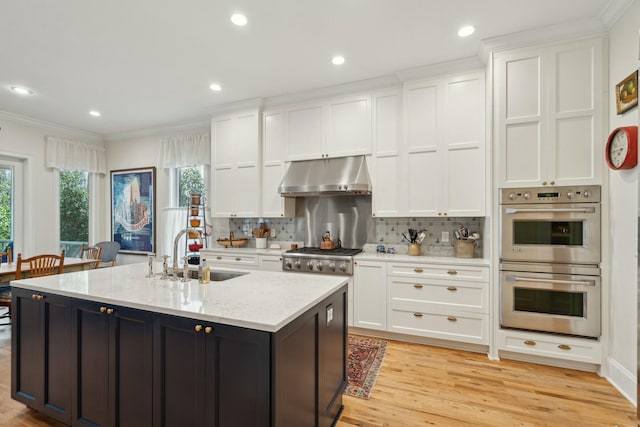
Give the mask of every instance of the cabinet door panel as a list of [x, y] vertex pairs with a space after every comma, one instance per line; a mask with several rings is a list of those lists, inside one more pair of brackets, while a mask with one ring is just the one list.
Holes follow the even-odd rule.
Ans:
[[589, 110], [593, 109], [594, 105], [594, 95], [591, 89], [595, 80], [594, 65], [594, 54], [592, 46], [585, 46], [577, 49], [575, 48], [561, 49], [556, 52], [554, 57], [556, 68], [555, 85], [556, 93], [555, 112], [562, 113]]
[[506, 69], [504, 77], [506, 80], [502, 83], [506, 84], [505, 90], [506, 112], [505, 119], [509, 119], [540, 116], [541, 112], [541, 99], [542, 83], [541, 68], [542, 58], [537, 52], [533, 52], [532, 54], [506, 61], [505, 65]]
[[505, 162], [502, 166], [505, 171], [505, 180], [510, 183], [540, 181], [541, 175], [541, 166], [540, 162], [541, 150], [541, 146], [540, 124], [536, 122], [508, 125], [506, 129], [505, 141], [503, 149], [504, 151]]
[[214, 119], [212, 123], [212, 153], [214, 161], [213, 166], [231, 166], [234, 162], [234, 150], [229, 150], [228, 147], [233, 146], [234, 137], [233, 128], [233, 121], [231, 117]]
[[172, 427], [205, 425], [202, 405], [202, 401], [205, 394], [205, 362], [203, 358], [205, 353], [204, 333], [194, 331], [197, 321], [158, 315], [154, 320], [154, 420], [153, 425]]
[[259, 195], [258, 178], [258, 167], [247, 166], [249, 167], [240, 167], [236, 169], [234, 181], [227, 181], [221, 185], [226, 185], [226, 191], [233, 202], [233, 206], [235, 206], [235, 213], [240, 217], [257, 217], [260, 207], [261, 200]]
[[43, 345], [44, 339], [42, 331], [40, 305], [39, 301], [32, 299], [31, 292], [13, 289], [12, 294], [13, 299], [12, 308], [14, 321], [12, 323], [12, 369], [14, 373], [12, 380], [12, 398], [36, 409], [41, 405], [44, 362]]
[[338, 156], [365, 154], [371, 154], [371, 124], [370, 101], [369, 97], [361, 97], [356, 99], [352, 99], [334, 102], [329, 104], [329, 134], [327, 140], [326, 153], [333, 157]]
[[484, 149], [477, 146], [472, 146], [467, 148], [460, 148], [452, 150], [448, 150], [448, 164], [447, 185], [448, 191], [446, 195], [445, 203], [447, 207], [447, 214], [454, 217], [463, 216], [481, 216], [485, 214], [484, 205], [486, 196], [485, 191], [485, 181], [483, 178], [485, 171]]
[[322, 154], [323, 144], [323, 129], [322, 110], [321, 106], [310, 106], [291, 109], [287, 113], [287, 125], [286, 160], [290, 161], [315, 158], [320, 158]]
[[43, 412], [58, 419], [71, 420], [71, 365], [69, 355], [69, 349], [71, 345], [71, 308], [68, 299], [52, 295], [46, 297], [43, 301], [44, 330], [45, 338], [44, 344], [46, 349], [44, 380], [44, 405], [46, 409]]
[[593, 158], [596, 142], [593, 133], [593, 119], [591, 116], [562, 119], [556, 122], [556, 143], [555, 152], [556, 172], [555, 179], [559, 181], [561, 180], [582, 179], [593, 179], [595, 174]]
[[439, 134], [438, 131], [438, 88], [436, 83], [407, 89], [405, 93], [406, 99], [406, 105], [405, 114], [407, 134], [407, 142], [409, 151], [417, 149], [432, 149], [437, 147]]
[[99, 304], [88, 302], [77, 302], [74, 311], [74, 356], [76, 369], [73, 388], [74, 416], [74, 423], [85, 425], [109, 425], [113, 423], [108, 410], [111, 405], [109, 394], [109, 320], [107, 314], [99, 312]]
[[251, 113], [238, 116], [235, 126], [236, 130], [235, 160], [238, 165], [250, 165], [257, 166], [257, 162], [259, 157], [259, 151], [258, 114], [257, 111]]
[[214, 193], [213, 193], [214, 203], [211, 205], [215, 215], [220, 216], [230, 216], [232, 213], [236, 213], [230, 209], [234, 208], [233, 199], [235, 192], [233, 176], [234, 176], [234, 171], [230, 168], [223, 169], [216, 169], [212, 175]]
[[437, 216], [439, 205], [440, 195], [442, 190], [441, 171], [442, 166], [440, 153], [436, 151], [428, 151], [430, 152], [409, 153], [408, 158], [408, 212], [412, 214], [418, 214], [430, 216]]
[[484, 102], [485, 98], [484, 89], [484, 82], [476, 75], [468, 77], [454, 80], [446, 84], [446, 95], [445, 100], [446, 104], [444, 118], [444, 126], [446, 130], [445, 140], [447, 146], [464, 143], [480, 143], [479, 138], [484, 138]]
[[[270, 426], [270, 338], [269, 333], [215, 324], [213, 333], [207, 337], [207, 368], [215, 371], [213, 376], [207, 375], [209, 379], [206, 385], [212, 388], [205, 394], [210, 397], [205, 404], [205, 408], [210, 412], [206, 419], [212, 419], [214, 407], [218, 409], [217, 418], [219, 425], [258, 426]], [[217, 391], [213, 385], [217, 383]]]
[[387, 304], [386, 281], [386, 263], [366, 262], [358, 261], [354, 273], [354, 326], [371, 329], [386, 330], [386, 310]]
[[116, 362], [111, 365], [115, 370], [110, 377], [115, 381], [111, 388], [116, 391], [115, 407], [116, 422], [118, 426], [150, 426], [152, 421], [152, 317], [151, 313], [123, 308], [117, 308], [112, 318], [112, 330], [111, 353]]
[[399, 131], [400, 127], [399, 122], [400, 105], [399, 104], [399, 95], [395, 94], [374, 96], [374, 115], [375, 119], [374, 126], [375, 155], [381, 155], [398, 154]]
[[400, 157], [395, 155], [384, 157], [376, 157], [374, 160], [376, 173], [374, 179], [373, 185], [375, 189], [372, 194], [372, 204], [374, 214], [379, 217], [396, 216], [400, 213], [400, 190], [398, 185], [400, 170]]

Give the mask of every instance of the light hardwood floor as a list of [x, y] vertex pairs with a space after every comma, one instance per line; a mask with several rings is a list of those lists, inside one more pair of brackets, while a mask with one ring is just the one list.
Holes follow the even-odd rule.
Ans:
[[[436, 425], [443, 426], [606, 426], [636, 427], [635, 408], [605, 380], [596, 374], [511, 361], [489, 361], [485, 355], [413, 344], [389, 341], [386, 357], [370, 399], [366, 400], [348, 396], [344, 397], [344, 411], [337, 427], [410, 426]], [[0, 426], [63, 426], [61, 424], [41, 415], [10, 399], [10, 327], [0, 326]]]

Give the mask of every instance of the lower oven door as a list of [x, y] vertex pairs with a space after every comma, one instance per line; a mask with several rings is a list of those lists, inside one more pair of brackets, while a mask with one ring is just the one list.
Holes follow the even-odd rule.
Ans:
[[591, 276], [511, 271], [501, 271], [501, 326], [503, 327], [598, 338], [601, 333], [601, 282], [599, 276]]

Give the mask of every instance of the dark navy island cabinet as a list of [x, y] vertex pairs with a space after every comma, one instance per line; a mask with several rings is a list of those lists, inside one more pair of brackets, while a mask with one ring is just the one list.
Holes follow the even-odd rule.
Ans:
[[346, 385], [347, 289], [345, 285], [276, 332], [268, 332], [89, 301], [27, 291], [15, 288], [13, 293], [12, 360], [12, 397], [66, 424], [76, 426], [211, 426], [215, 427], [256, 426], [329, 426], [335, 423], [342, 409], [342, 393]]

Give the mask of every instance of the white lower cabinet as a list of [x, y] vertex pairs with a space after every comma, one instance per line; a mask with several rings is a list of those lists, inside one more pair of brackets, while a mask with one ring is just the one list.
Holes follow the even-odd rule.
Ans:
[[573, 337], [543, 334], [521, 331], [502, 329], [497, 333], [497, 343], [499, 351], [505, 351], [524, 354], [528, 356], [539, 356], [557, 359], [596, 364], [601, 364], [602, 360], [602, 344], [598, 341]]
[[388, 297], [387, 316], [387, 331], [454, 341], [485, 345], [489, 344], [489, 308], [488, 267], [475, 266], [406, 264], [392, 264], [389, 268], [389, 274], [387, 284]]
[[357, 260], [354, 272], [354, 319], [353, 326], [357, 327], [474, 344], [489, 345], [489, 270], [488, 266], [451, 265], [418, 263], [377, 262]]
[[387, 276], [387, 263], [383, 262], [363, 261], [356, 261], [354, 270], [353, 315], [353, 326], [370, 329], [381, 330], [386, 330], [387, 326], [387, 288], [386, 284]]
[[201, 253], [201, 257], [207, 260], [207, 265], [214, 268], [228, 268], [250, 270], [258, 270], [258, 256], [254, 254], [244, 254], [229, 252], [226, 250], [215, 251], [211, 250], [203, 251]]

